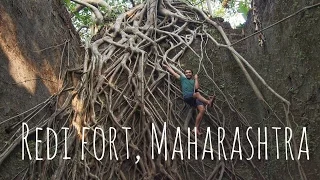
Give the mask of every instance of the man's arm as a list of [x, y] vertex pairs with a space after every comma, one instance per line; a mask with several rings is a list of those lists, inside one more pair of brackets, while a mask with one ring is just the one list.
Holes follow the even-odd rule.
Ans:
[[180, 75], [173, 70], [170, 66], [171, 65], [163, 65], [163, 67], [165, 67], [172, 75], [178, 79], [180, 79]]
[[198, 75], [196, 74], [194, 75], [195, 83], [195, 89], [199, 89], [200, 88], [198, 80]]

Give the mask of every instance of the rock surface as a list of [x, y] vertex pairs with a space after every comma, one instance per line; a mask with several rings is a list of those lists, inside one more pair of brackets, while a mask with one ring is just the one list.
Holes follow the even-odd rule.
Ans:
[[[51, 0], [47, 1], [41, 0], [32, 1], [26, 0], [17, 1], [7, 0], [2, 0], [0, 4], [0, 122], [6, 119], [31, 108], [48, 98], [51, 94], [56, 93], [60, 84], [59, 80], [60, 68], [63, 74], [68, 67], [73, 67], [81, 61], [82, 51], [80, 47], [80, 39], [73, 27], [68, 13], [60, 0]], [[18, 147], [13, 155], [8, 158], [0, 167], [0, 179], [7, 179], [14, 176], [23, 169], [25, 164], [29, 161], [21, 161], [21, 147]], [[1, 148], [11, 135], [15, 131], [5, 131], [4, 127], [9, 127], [20, 120], [16, 119], [1, 125], [0, 134]]]
[[[263, 47], [258, 47], [258, 40], [257, 36], [245, 40], [246, 44], [246, 51], [243, 55], [250, 63], [261, 75], [265, 79], [268, 84], [288, 100], [291, 102], [291, 122], [292, 128], [296, 135], [297, 144], [299, 149], [301, 134], [301, 127], [307, 127], [308, 142], [310, 153], [310, 161], [306, 160], [306, 155], [302, 156], [301, 161], [302, 167], [306, 175], [307, 179], [318, 179], [320, 175], [320, 158], [318, 153], [320, 149], [319, 145], [320, 136], [319, 132], [320, 124], [320, 56], [319, 52], [320, 46], [320, 5], [302, 12], [264, 31], [266, 41]], [[255, 0], [261, 23], [263, 28], [275, 23], [305, 7], [319, 3], [319, 1], [285, 1]], [[260, 169], [265, 169], [265, 173], [269, 179], [300, 179], [299, 173], [297, 169], [297, 165], [295, 161], [285, 161], [282, 153], [282, 160], [273, 160], [263, 163]], [[254, 98], [247, 94], [245, 97], [253, 103], [243, 105], [247, 111], [253, 114], [258, 114], [263, 119], [262, 126], [277, 126], [276, 120], [269, 111], [259, 105]], [[274, 102], [270, 105], [276, 110], [280, 110], [282, 105], [276, 97], [272, 95], [259, 83], [260, 89], [268, 102]], [[251, 15], [244, 30], [246, 37], [254, 32], [254, 26]], [[275, 144], [270, 147], [271, 156], [275, 156], [274, 152]], [[283, 123], [287, 125], [283, 115], [279, 117]], [[243, 88], [240, 92], [247, 92]], [[270, 138], [273, 144], [275, 139]], [[255, 118], [250, 120], [254, 122]], [[270, 136], [274, 136], [273, 132]]]

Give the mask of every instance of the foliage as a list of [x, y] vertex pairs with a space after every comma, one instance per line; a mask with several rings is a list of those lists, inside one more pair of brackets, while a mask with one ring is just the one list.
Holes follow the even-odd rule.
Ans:
[[232, 26], [235, 27], [241, 27], [241, 23], [242, 25], [247, 19], [247, 15], [251, 7], [251, 0], [228, 0], [226, 7], [223, 3], [224, 1], [225, 0], [221, 0], [221, 6], [225, 7], [225, 12], [225, 13], [222, 17], [227, 21], [229, 21]]
[[250, 9], [250, 7], [247, 0], [243, 1], [245, 2], [241, 2], [239, 3], [238, 12], [242, 14], [242, 15], [245, 20], [247, 19], [247, 15]]
[[72, 22], [75, 27], [78, 31], [82, 40], [84, 40], [90, 37], [91, 32], [89, 27], [93, 25], [92, 16], [92, 12], [87, 8], [83, 8], [82, 10], [75, 12], [77, 4], [69, 0], [65, 0], [65, 4], [69, 12], [72, 13]]
[[[80, 11], [77, 11], [77, 4], [74, 2], [70, 0], [64, 0], [64, 2], [68, 10], [72, 16], [72, 20], [73, 24], [78, 31], [83, 42], [84, 41], [88, 40], [96, 33], [92, 30], [95, 28], [99, 28], [101, 27], [97, 25], [94, 20], [94, 15], [91, 10], [87, 7], [82, 8]], [[98, 6], [99, 11], [103, 14], [104, 18], [104, 25], [110, 24], [111, 23], [115, 21], [116, 17], [120, 14], [124, 12], [129, 8], [131, 7], [126, 0], [112, 0], [107, 2], [109, 4], [111, 8], [107, 9], [106, 7], [102, 6]]]
[[[250, 6], [251, 0], [218, 0], [220, 1], [212, 0], [208, 0], [210, 6], [212, 6], [213, 12], [212, 16], [219, 17], [223, 17], [225, 20], [230, 22], [233, 27], [239, 26], [246, 19]], [[79, 33], [83, 41], [91, 38], [94, 34], [93, 29], [96, 25], [94, 21], [94, 15], [89, 8], [85, 7], [79, 11], [76, 11], [76, 4], [70, 0], [64, 0], [66, 6], [69, 11], [72, 15], [72, 21], [77, 30], [79, 30]], [[112, 7], [108, 9], [105, 7], [98, 7], [103, 14], [105, 20], [104, 24], [112, 24], [115, 20], [118, 15], [124, 12], [128, 9], [132, 7], [132, 5], [129, 1], [123, 0], [111, 0], [107, 3]], [[182, 0], [205, 11], [208, 11], [208, 3], [203, 0]], [[145, 0], [134, 0], [135, 4], [140, 4]], [[238, 20], [239, 18], [238, 14], [241, 14], [244, 20], [240, 21]], [[224, 3], [227, 3], [227, 6], [224, 6]]]
[[[216, 16], [226, 18], [233, 16], [234, 16], [238, 13], [240, 13], [243, 17], [245, 20], [247, 16], [247, 14], [250, 9], [251, 0], [218, 0], [220, 1], [212, 0], [208, 0], [209, 3], [212, 7], [213, 5], [213, 15]], [[187, 1], [193, 5], [203, 10], [208, 11], [208, 4], [206, 1], [200, 0], [185, 0]]]

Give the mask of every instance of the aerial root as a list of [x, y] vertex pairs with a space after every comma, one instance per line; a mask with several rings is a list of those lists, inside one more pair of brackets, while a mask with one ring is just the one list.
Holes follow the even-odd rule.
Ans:
[[[155, 160], [150, 156], [152, 139], [151, 124], [153, 124], [159, 136], [165, 121], [168, 127], [166, 131], [168, 138], [168, 152], [173, 152], [175, 131], [177, 126], [185, 127], [181, 133], [183, 138], [189, 137], [186, 131], [187, 124], [183, 124], [185, 116], [181, 112], [182, 102], [180, 89], [170, 79], [167, 72], [161, 67], [163, 63], [169, 63], [175, 70], [180, 71], [182, 58], [188, 48], [200, 59], [205, 58], [192, 49], [192, 44], [197, 37], [207, 37], [217, 46], [229, 49], [259, 99], [266, 103], [261, 93], [247, 71], [247, 67], [273, 94], [289, 106], [290, 103], [274, 91], [236, 50], [230, 46], [230, 42], [222, 28], [208, 17], [201, 10], [180, 2], [149, 0], [118, 16], [113, 26], [106, 29], [103, 36], [92, 42], [86, 53], [82, 70], [83, 74], [78, 84], [74, 84], [64, 104], [59, 108], [49, 118], [35, 126], [47, 126], [58, 132], [58, 136], [65, 136], [60, 128], [71, 126], [67, 136], [67, 148], [72, 160], [63, 160], [64, 153], [60, 154], [58, 159], [50, 161], [46, 159], [39, 164], [34, 160], [27, 172], [25, 177], [43, 177], [52, 175], [54, 179], [143, 179], [165, 178], [172, 179], [193, 179], [194, 177], [182, 173], [194, 168], [191, 161], [187, 160], [181, 161], [179, 156], [173, 160], [169, 158], [164, 162], [164, 154], [156, 155]], [[236, 117], [244, 127], [249, 126], [248, 121], [237, 109], [233, 101], [219, 88], [214, 79], [208, 72], [213, 72], [213, 68], [200, 64], [199, 67], [203, 67], [209, 80], [214, 84], [219, 91], [220, 101], [226, 102], [229, 106], [215, 104], [213, 110], [207, 112], [208, 118], [213, 127], [223, 126], [227, 132], [226, 145], [231, 149], [233, 134], [230, 127], [226, 124], [229, 114]], [[199, 177], [210, 179], [237, 178], [234, 165], [228, 161], [220, 161], [215, 158], [211, 164], [204, 166], [202, 170], [195, 169]], [[116, 127], [117, 139], [111, 144], [109, 138], [104, 138], [101, 132], [95, 136], [95, 148], [93, 141], [93, 135], [95, 128], [103, 128], [105, 137], [112, 136], [115, 132], [111, 127]], [[100, 23], [102, 17], [89, 0], [82, 1], [72, 0], [93, 10]], [[226, 42], [222, 43], [215, 39], [205, 30], [209, 28], [216, 28]], [[81, 159], [81, 148], [80, 144], [82, 140], [88, 142], [85, 147], [85, 159]], [[94, 154], [102, 155], [102, 144], [105, 144], [105, 156], [99, 162]], [[247, 162], [263, 180], [263, 176], [252, 161]], [[126, 159], [126, 135], [128, 135], [130, 158]], [[203, 140], [198, 139], [198, 148], [205, 149]], [[58, 148], [60, 153], [64, 150], [65, 142], [60, 142]], [[45, 138], [40, 153], [45, 154]], [[88, 131], [83, 135], [82, 127], [89, 127]], [[22, 138], [18, 136], [13, 144], [17, 144]], [[110, 157], [109, 150], [117, 153], [117, 161], [114, 153]], [[123, 127], [131, 127], [127, 134]], [[2, 153], [1, 158], [7, 156], [8, 153]], [[206, 177], [205, 171], [212, 172]], [[136, 163], [138, 154], [141, 159]], [[184, 157], [187, 157], [187, 151], [184, 151]], [[22, 131], [19, 127], [17, 132]]]

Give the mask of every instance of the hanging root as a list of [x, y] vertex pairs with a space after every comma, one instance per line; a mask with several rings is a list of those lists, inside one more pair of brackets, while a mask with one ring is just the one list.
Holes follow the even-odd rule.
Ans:
[[[186, 127], [183, 123], [185, 117], [181, 113], [183, 105], [179, 88], [172, 82], [168, 73], [162, 67], [163, 62], [168, 63], [176, 70], [181, 70], [180, 61], [187, 49], [191, 50], [201, 60], [203, 56], [194, 51], [191, 46], [195, 39], [199, 37], [209, 39], [218, 46], [229, 49], [246, 77], [258, 98], [265, 103], [262, 95], [247, 71], [246, 67], [273, 93], [282, 101], [289, 105], [288, 101], [283, 98], [270, 88], [248, 62], [234, 50], [222, 28], [216, 23], [210, 19], [201, 11], [184, 3], [153, 0], [149, 0], [118, 16], [113, 26], [105, 30], [104, 34], [95, 41], [88, 47], [81, 72], [82, 76], [78, 84], [69, 85], [73, 80], [70, 71], [64, 80], [66, 85], [63, 91], [55, 95], [52, 99], [58, 99], [63, 94], [67, 97], [63, 104], [48, 118], [34, 126], [50, 127], [58, 133], [58, 138], [67, 136], [67, 141], [60, 141], [58, 147], [58, 157], [53, 160], [31, 161], [30, 167], [24, 172], [25, 178], [44, 178], [49, 176], [55, 179], [193, 179], [197, 177], [212, 179], [220, 179], [224, 177], [230, 179], [240, 178], [235, 170], [235, 166], [232, 162], [215, 159], [210, 163], [204, 161], [200, 169], [194, 166], [198, 163], [186, 159], [187, 151], [183, 151], [184, 161], [180, 160], [181, 155], [177, 156], [172, 161], [171, 156], [174, 149], [174, 140], [177, 126]], [[226, 135], [225, 142], [227, 149], [231, 149], [233, 134], [226, 124], [225, 107], [215, 105], [214, 111], [208, 111], [207, 116], [214, 129], [221, 126], [226, 127]], [[167, 146], [169, 157], [166, 162], [163, 151], [153, 159], [151, 155], [152, 149], [152, 123], [159, 136], [166, 121], [167, 127], [166, 131], [168, 140]], [[228, 104], [227, 109], [234, 114], [243, 126], [249, 126], [248, 122], [237, 110], [229, 96], [219, 89], [212, 76], [208, 74], [210, 67], [205, 67], [200, 62], [199, 67], [203, 67], [208, 77], [216, 87], [221, 95], [222, 101]], [[206, 32], [207, 27], [215, 28], [220, 32], [225, 42], [219, 42]], [[84, 1], [72, 0], [92, 9], [101, 23], [102, 16], [89, 0]], [[258, 178], [264, 179], [263, 175], [251, 161], [246, 161], [257, 173]], [[46, 136], [44, 136], [40, 154], [46, 155]], [[204, 144], [203, 140], [198, 140], [198, 149], [209, 149]], [[83, 160], [81, 141], [88, 142], [83, 149], [85, 155]], [[188, 133], [184, 131], [180, 133], [183, 139], [188, 138]], [[64, 134], [62, 127], [70, 127], [68, 134]], [[64, 160], [66, 145], [67, 153], [71, 160]], [[20, 135], [12, 144], [16, 145], [21, 139]], [[95, 156], [100, 157], [103, 153], [105, 148], [104, 158], [97, 160]], [[128, 160], [126, 143], [131, 157]], [[9, 152], [4, 152], [0, 158], [7, 156]], [[122, 127], [132, 127], [128, 131]], [[193, 173], [189, 177], [190, 169]], [[88, 130], [82, 131], [85, 126]], [[100, 128], [104, 131], [100, 131], [95, 128]], [[21, 128], [16, 131], [21, 133]], [[215, 150], [215, 156], [219, 154]]]

